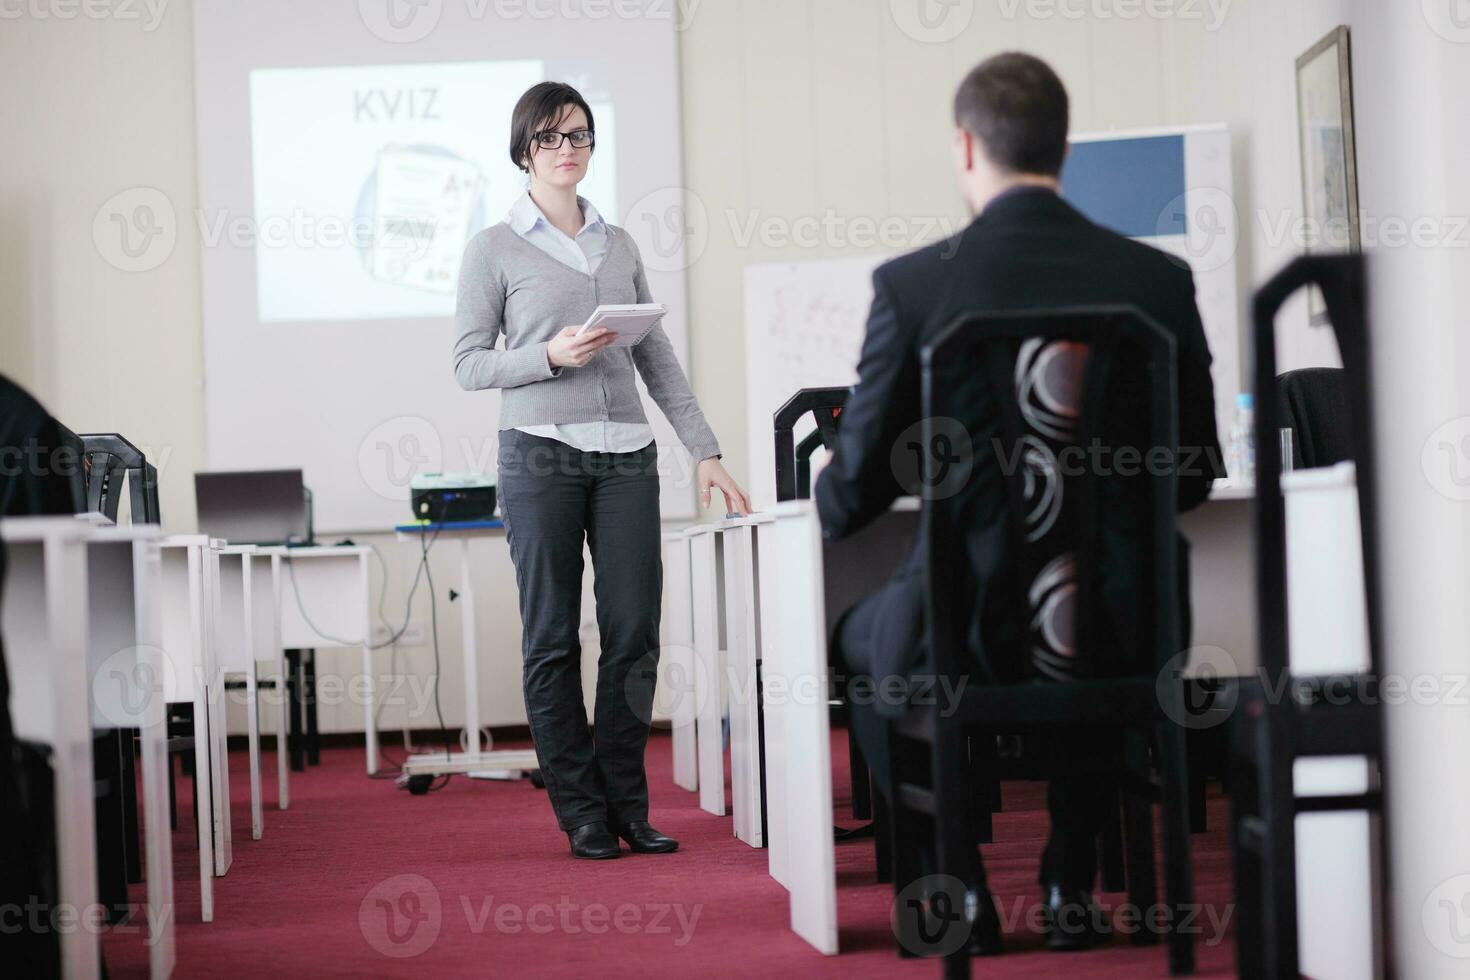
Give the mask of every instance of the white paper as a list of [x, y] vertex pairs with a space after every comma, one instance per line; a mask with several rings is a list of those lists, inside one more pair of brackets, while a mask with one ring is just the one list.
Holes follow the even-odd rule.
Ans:
[[454, 158], [408, 149], [385, 149], [379, 153], [376, 183], [376, 234], [367, 260], [369, 273], [381, 281], [416, 287], [442, 293], [455, 292], [458, 268], [472, 217], [480, 201], [484, 180], [477, 165]]

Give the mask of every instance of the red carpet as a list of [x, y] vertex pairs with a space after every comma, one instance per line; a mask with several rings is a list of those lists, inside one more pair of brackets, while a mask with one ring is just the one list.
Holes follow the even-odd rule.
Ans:
[[[419, 798], [364, 776], [362, 750], [324, 750], [321, 766], [291, 776], [292, 809], [274, 809], [274, 752], [265, 758], [265, 837], [250, 841], [245, 756], [232, 754], [234, 865], [225, 879], [215, 879], [216, 921], [199, 922], [197, 858], [187, 800], [189, 781], [179, 780], [180, 814], [174, 853], [179, 977], [564, 976], [654, 977], [937, 976], [937, 961], [897, 958], [888, 921], [892, 887], [876, 883], [871, 839], [840, 844], [837, 853], [841, 956], [822, 957], [789, 930], [787, 893], [766, 874], [767, 855], [732, 838], [731, 821], [699, 811], [695, 797], [671, 784], [669, 739], [655, 735], [648, 754], [654, 825], [681, 841], [679, 852], [589, 863], [570, 859], [543, 792], [529, 784], [454, 779], [446, 790]], [[1060, 973], [1119, 978], [1167, 975], [1162, 946], [1134, 947], [1121, 938], [1099, 951], [1063, 955], [1046, 953], [1026, 921], [1036, 898], [1036, 864], [1046, 828], [1040, 784], [1007, 784], [1004, 789], [1006, 811], [996, 816], [996, 843], [983, 849], [991, 883], [1007, 925], [1007, 955], [975, 962], [976, 976], [1055, 978]], [[1224, 800], [1211, 797], [1209, 833], [1194, 840], [1200, 917], [1200, 976], [1233, 976], [1233, 939], [1216, 926], [1230, 908]], [[107, 936], [104, 948], [112, 977], [147, 977], [147, 951], [140, 931]], [[844, 733], [835, 732], [838, 822], [850, 826]]]

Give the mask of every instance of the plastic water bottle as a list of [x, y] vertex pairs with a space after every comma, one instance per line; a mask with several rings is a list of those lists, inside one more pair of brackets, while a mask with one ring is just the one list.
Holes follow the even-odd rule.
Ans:
[[1236, 486], [1253, 486], [1255, 475], [1255, 461], [1253, 396], [1249, 393], [1239, 393], [1236, 399], [1236, 412], [1229, 436], [1227, 467], [1228, 476]]

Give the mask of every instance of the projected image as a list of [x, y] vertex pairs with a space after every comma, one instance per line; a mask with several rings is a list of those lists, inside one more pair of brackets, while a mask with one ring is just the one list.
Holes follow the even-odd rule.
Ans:
[[359, 223], [374, 230], [373, 238], [361, 246], [366, 270], [378, 281], [424, 289], [442, 294], [453, 293], [462, 249], [472, 227], [483, 226], [483, 195], [485, 180], [478, 166], [441, 147], [421, 146], [406, 148], [386, 148], [379, 153], [375, 171], [359, 197]]
[[[521, 92], [547, 77], [544, 61], [514, 61], [256, 70], [250, 73], [252, 150], [258, 319], [263, 322], [452, 316], [463, 246], [474, 233], [502, 219], [526, 185], [526, 178], [509, 162], [507, 147], [511, 111]], [[610, 221], [617, 221], [613, 106], [596, 98], [596, 90], [586, 91], [596, 119], [599, 146], [581, 190]]]

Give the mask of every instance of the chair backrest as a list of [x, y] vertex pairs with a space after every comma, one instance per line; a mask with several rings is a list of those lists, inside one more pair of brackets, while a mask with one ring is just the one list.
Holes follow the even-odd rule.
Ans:
[[81, 437], [58, 421], [56, 425], [62, 444], [61, 449], [64, 454], [64, 465], [58, 467], [66, 475], [70, 488], [75, 513], [83, 513], [86, 509], [86, 470], [84, 461], [86, 454], [85, 444]]
[[1345, 371], [1335, 368], [1308, 368], [1287, 372], [1276, 377], [1275, 390], [1280, 416], [1279, 425], [1293, 431], [1293, 466], [1299, 469], [1328, 467], [1353, 458], [1352, 431]]
[[[997, 635], [974, 617], [1012, 619], [1011, 637], [1024, 648], [1010, 652], [1033, 676], [1058, 681], [1160, 669], [1178, 653], [1175, 461], [1178, 430], [1173, 336], [1135, 308], [1112, 306], [962, 316], [923, 351], [922, 383], [924, 528], [928, 565], [929, 626], [935, 669], [947, 675], [974, 664], [967, 651]], [[1134, 519], [1119, 526], [1147, 579], [1136, 584], [1143, 622], [1127, 623], [1103, 601], [1102, 561], [1122, 542], [1108, 531], [1123, 501], [1134, 501]], [[975, 581], [964, 573], [981, 574], [989, 592], [996, 581], [1017, 581], [1020, 610], [976, 605]], [[976, 570], [978, 536], [1003, 548], [997, 567]], [[993, 658], [1007, 653], [991, 649], [987, 655], [995, 672], [1004, 674]], [[1120, 626], [1137, 630], [1133, 636], [1116, 635]]]
[[142, 452], [118, 433], [90, 433], [80, 435], [89, 465], [86, 481], [87, 510], [101, 513], [116, 522], [125, 477], [130, 495], [131, 520], [135, 524], [161, 524], [158, 497], [156, 468], [148, 462]]
[[[1321, 292], [1327, 308], [1327, 324], [1333, 330], [1343, 365], [1341, 379], [1346, 398], [1348, 442], [1356, 470], [1370, 666], [1375, 677], [1381, 668], [1381, 613], [1378, 557], [1376, 462], [1372, 417], [1370, 337], [1366, 309], [1366, 270], [1363, 255], [1343, 254], [1298, 257], [1258, 289], [1253, 302], [1253, 350], [1256, 392], [1275, 392], [1275, 318], [1285, 301], [1298, 290], [1315, 285]], [[1285, 543], [1285, 508], [1280, 486], [1281, 464], [1279, 452], [1257, 452], [1255, 510], [1259, 665], [1273, 678], [1282, 676], [1290, 664]], [[1275, 445], [1282, 415], [1276, 398], [1256, 398], [1255, 435], [1257, 446]]]
[[[810, 457], [819, 444], [830, 451], [835, 446], [837, 421], [852, 389], [845, 387], [800, 389], [774, 413], [776, 493], [778, 501], [810, 498]], [[818, 427], [797, 446], [794, 442], [794, 432], [797, 422], [808, 413], [812, 413]]]

